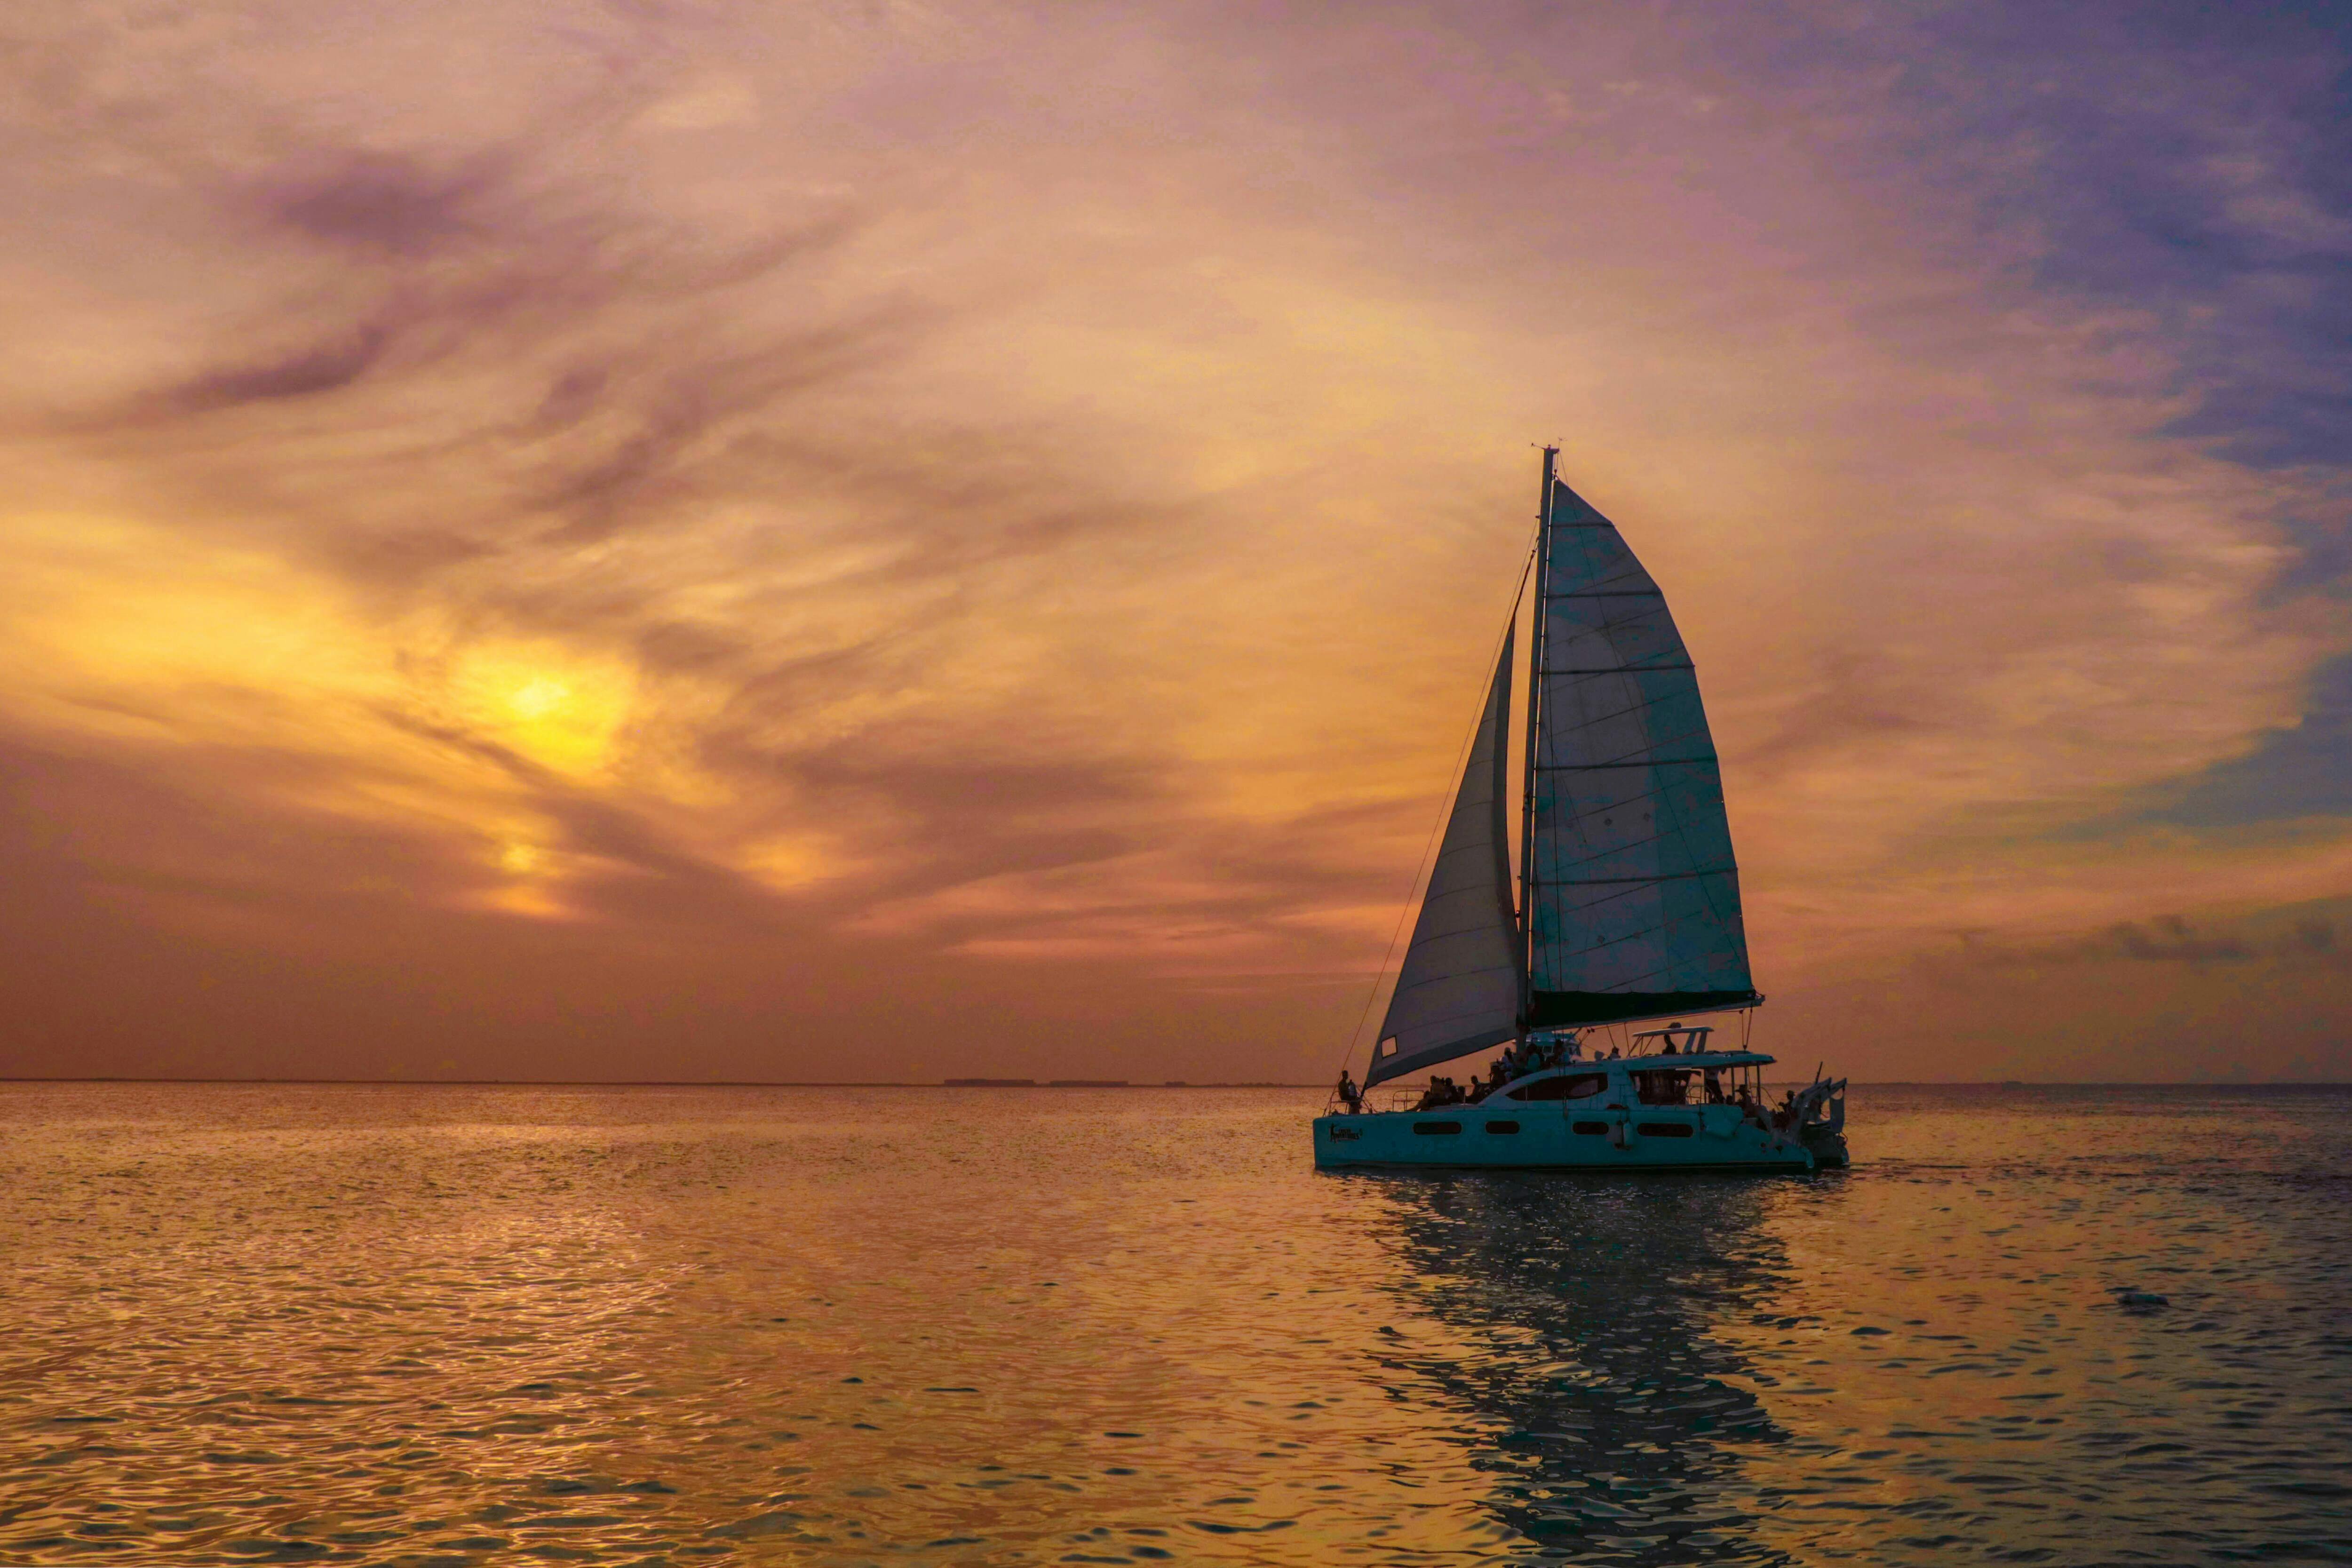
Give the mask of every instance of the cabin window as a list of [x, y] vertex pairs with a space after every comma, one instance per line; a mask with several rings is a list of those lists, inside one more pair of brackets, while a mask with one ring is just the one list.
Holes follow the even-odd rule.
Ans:
[[1571, 1123], [1571, 1131], [1575, 1133], [1584, 1135], [1607, 1135], [1610, 1130], [1609, 1122], [1596, 1121], [1580, 1121]]
[[1457, 1134], [1463, 1130], [1459, 1121], [1424, 1121], [1414, 1123], [1414, 1133], [1421, 1135]]
[[1589, 1073], [1543, 1079], [1511, 1092], [1509, 1098], [1524, 1101], [1540, 1101], [1578, 1100], [1599, 1094], [1607, 1087], [1606, 1074]]
[[1691, 1102], [1690, 1085], [1696, 1074], [1687, 1068], [1633, 1072], [1632, 1076], [1639, 1102], [1644, 1105], [1682, 1105]]
[[1682, 1122], [1644, 1121], [1636, 1124], [1637, 1131], [1644, 1136], [1662, 1137], [1689, 1137], [1694, 1135], [1694, 1129], [1690, 1124]]
[[1490, 1121], [1485, 1123], [1485, 1131], [1490, 1134], [1517, 1134], [1519, 1131], [1519, 1123], [1516, 1121]]

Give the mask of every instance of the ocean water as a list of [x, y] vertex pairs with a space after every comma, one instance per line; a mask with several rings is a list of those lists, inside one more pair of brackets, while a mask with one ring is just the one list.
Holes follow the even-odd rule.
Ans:
[[1807, 1178], [1317, 1175], [1305, 1125], [1320, 1094], [1290, 1091], [0, 1085], [0, 1563], [2189, 1563], [2352, 1559], [2352, 1090], [1855, 1089], [1854, 1170]]

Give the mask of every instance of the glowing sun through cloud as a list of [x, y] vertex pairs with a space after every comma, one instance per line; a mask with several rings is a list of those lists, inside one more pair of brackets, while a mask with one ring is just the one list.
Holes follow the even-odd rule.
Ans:
[[635, 673], [617, 662], [577, 656], [551, 643], [491, 642], [467, 645], [449, 659], [446, 685], [453, 710], [468, 730], [506, 745], [529, 761], [567, 777], [586, 779], [608, 770], [635, 699]]

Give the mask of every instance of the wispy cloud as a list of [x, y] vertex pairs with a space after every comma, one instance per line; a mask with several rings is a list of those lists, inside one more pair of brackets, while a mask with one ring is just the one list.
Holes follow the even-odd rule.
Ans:
[[2326, 674], [2349, 646], [2341, 332], [2351, 162], [2332, 88], [2352, 42], [2294, 11], [2143, 24], [2026, 8], [1606, 16], [1170, 8], [426, 4], [395, 9], [257, 4], [137, 25], [63, 5], [10, 14], [0, 196], [38, 218], [0, 237], [13, 312], [0, 351], [0, 738], [16, 789], [1, 826], [46, 929], [152, 978], [154, 1005], [200, 1021], [153, 1050], [47, 937], [0, 981], [61, 1064], [82, 1030], [126, 1061], [229, 1064], [258, 1018], [329, 1069], [393, 1062], [406, 1032], [460, 1028], [478, 1066], [540, 1071], [592, 1016], [600, 1071], [667, 1028], [688, 1076], [1085, 1064], [1093, 1050], [1192, 1078], [1322, 1072], [1392, 925], [1526, 541], [1534, 437], [1561, 437], [1577, 484], [1623, 525], [1675, 598], [1717, 722], [1765, 984], [1780, 1007], [1948, 952], [1952, 932], [2206, 983], [2294, 955], [2225, 911], [2326, 898], [2352, 864]]

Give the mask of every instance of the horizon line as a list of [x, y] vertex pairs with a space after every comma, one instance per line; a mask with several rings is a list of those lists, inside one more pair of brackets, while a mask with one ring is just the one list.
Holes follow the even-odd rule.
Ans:
[[[723, 1088], [789, 1088], [1193, 1089], [1328, 1089], [1327, 1084], [1273, 1080], [1048, 1080], [978, 1078], [929, 1080], [437, 1079], [434, 1078], [368, 1079], [353, 1078], [197, 1077], [0, 1075], [0, 1084], [150, 1084], [399, 1087]], [[1848, 1079], [1861, 1087], [2077, 1088], [2200, 1088], [2203, 1089], [2352, 1088], [2352, 1078], [2342, 1079], [2085, 1080], [1963, 1079]]]

